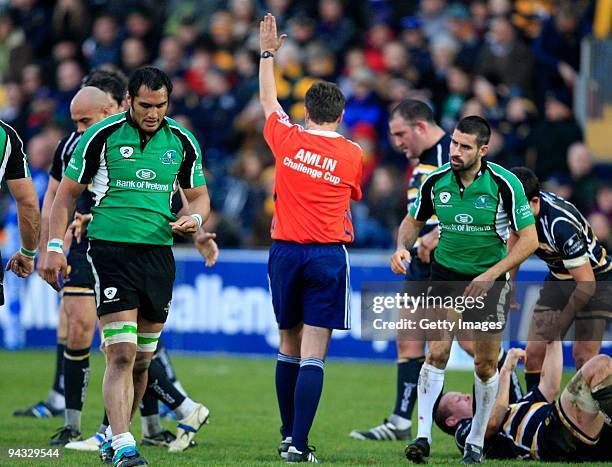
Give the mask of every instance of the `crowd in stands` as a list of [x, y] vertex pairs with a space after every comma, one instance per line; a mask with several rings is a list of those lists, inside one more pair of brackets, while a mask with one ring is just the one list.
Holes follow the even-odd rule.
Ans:
[[591, 31], [595, 1], [511, 0], [387, 0], [56, 0], [4, 0], [0, 2], [0, 118], [15, 127], [24, 140], [33, 169], [43, 171], [49, 166], [56, 143], [72, 126], [68, 107], [84, 76], [95, 67], [120, 70], [127, 75], [145, 63], [158, 66], [171, 76], [174, 87], [169, 114], [193, 131], [205, 152], [205, 162], [213, 206], [207, 228], [218, 233], [217, 242], [223, 247], [259, 247], [269, 245], [269, 225], [273, 209], [274, 160], [262, 137], [263, 115], [258, 102], [258, 20], [268, 11], [276, 16], [280, 31], [290, 36], [275, 57], [279, 99], [291, 118], [299, 122], [304, 118], [303, 100], [309, 85], [320, 79], [338, 82], [348, 99], [341, 132], [362, 146], [364, 157], [364, 201], [353, 206], [357, 248], [391, 248], [397, 227], [406, 212], [406, 187], [414, 163], [393, 149], [388, 140], [387, 120], [390, 109], [407, 96], [431, 102], [438, 122], [449, 132], [461, 116], [476, 114], [487, 118], [494, 128], [489, 159], [507, 167], [527, 165], [535, 169], [547, 189], [565, 195], [590, 219], [599, 238], [609, 245], [612, 216], [612, 186], [594, 172], [592, 158], [572, 109], [572, 90], [580, 64], [580, 40]]

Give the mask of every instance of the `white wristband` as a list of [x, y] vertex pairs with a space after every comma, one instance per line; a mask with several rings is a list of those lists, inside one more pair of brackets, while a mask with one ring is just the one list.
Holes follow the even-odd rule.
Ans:
[[54, 252], [58, 253], [63, 254], [63, 240], [58, 238], [55, 238], [48, 241], [47, 246], [47, 251], [50, 252]]
[[198, 230], [201, 226], [202, 224], [202, 219], [201, 215], [197, 214], [191, 214], [191, 217], [195, 219], [197, 223], [198, 226]]

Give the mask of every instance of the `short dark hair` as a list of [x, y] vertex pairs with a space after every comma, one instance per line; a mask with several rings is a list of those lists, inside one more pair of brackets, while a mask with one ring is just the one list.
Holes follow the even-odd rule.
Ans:
[[479, 116], [472, 115], [465, 117], [458, 122], [456, 129], [459, 132], [476, 136], [476, 141], [479, 148], [489, 143], [491, 132], [491, 128], [485, 119]]
[[331, 123], [336, 122], [341, 115], [344, 109], [346, 100], [339, 87], [334, 83], [322, 81], [314, 84], [310, 87], [305, 96], [305, 106], [310, 119], [316, 124]]
[[405, 99], [392, 110], [391, 117], [395, 116], [397, 114], [401, 116], [406, 122], [413, 122], [417, 120], [425, 121], [431, 124], [435, 123], [433, 110], [429, 105], [422, 101], [414, 99]]
[[82, 79], [82, 87], [89, 86], [95, 87], [111, 95], [114, 100], [120, 105], [126, 97], [127, 85], [127, 78], [121, 71], [111, 71], [100, 69], [95, 69]]
[[510, 170], [519, 180], [523, 186], [527, 199], [530, 200], [535, 197], [539, 197], [539, 193], [541, 188], [539, 179], [534, 172], [530, 169], [526, 167], [515, 167]]
[[161, 89], [162, 87], [166, 87], [169, 96], [171, 94], [173, 86], [171, 81], [167, 74], [158, 68], [150, 66], [143, 66], [145, 67], [138, 68], [130, 77], [128, 85], [128, 92], [131, 97], [136, 97], [141, 86], [144, 86], [154, 91]]
[[457, 427], [458, 423], [452, 426], [446, 425], [446, 419], [453, 414], [452, 412], [447, 406], [443, 411], [440, 407], [440, 402], [444, 394], [445, 393], [441, 393], [434, 406], [433, 414], [434, 416], [434, 421], [438, 427], [445, 433], [450, 435], [454, 435]]

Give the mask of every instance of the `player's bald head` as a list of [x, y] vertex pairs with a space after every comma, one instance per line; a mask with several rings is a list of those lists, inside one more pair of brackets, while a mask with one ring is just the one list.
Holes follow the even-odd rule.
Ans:
[[71, 112], [73, 107], [96, 109], [106, 106], [109, 102], [109, 96], [104, 91], [92, 86], [86, 86], [79, 90], [71, 102]]
[[71, 102], [70, 109], [71, 117], [79, 132], [85, 131], [85, 129], [110, 115], [110, 98], [107, 93], [93, 86], [86, 86], [79, 90]]

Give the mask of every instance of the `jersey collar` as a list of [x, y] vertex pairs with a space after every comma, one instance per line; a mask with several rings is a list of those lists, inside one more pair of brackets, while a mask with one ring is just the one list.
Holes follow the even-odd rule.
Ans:
[[[143, 150], [147, 143], [152, 139], [154, 135], [158, 132], [165, 126], [168, 124], [167, 119], [164, 117], [161, 123], [157, 129], [151, 134], [144, 132], [136, 123], [131, 116], [130, 110], [127, 110], [125, 113], [126, 122], [138, 131], [140, 142], [140, 149]], [[148, 139], [146, 138], [147, 134], [149, 137]]]
[[324, 130], [307, 130], [309, 129], [305, 130], [305, 131], [311, 134], [328, 137], [335, 138], [341, 137], [342, 136], [338, 133], [334, 131]]
[[[487, 162], [486, 157], [482, 157], [481, 160], [481, 166], [479, 171], [476, 175], [474, 179], [474, 181], [477, 179], [486, 172], [487, 166]], [[455, 177], [457, 183], [461, 189], [465, 189], [458, 172], [454, 171], [454, 170], [452, 171]]]

